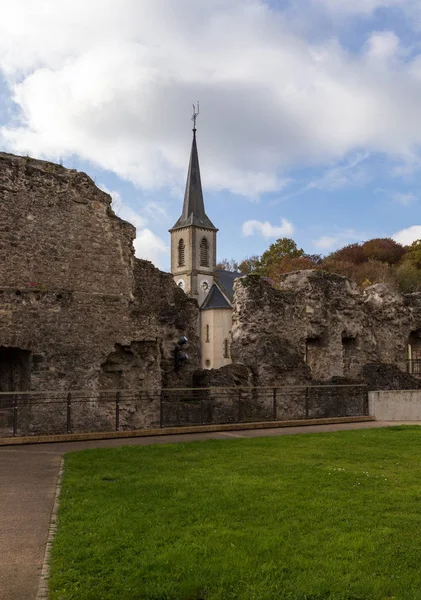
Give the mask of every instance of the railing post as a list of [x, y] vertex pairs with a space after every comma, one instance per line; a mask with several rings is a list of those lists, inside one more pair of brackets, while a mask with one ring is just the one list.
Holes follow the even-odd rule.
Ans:
[[273, 388], [273, 420], [276, 421], [277, 419], [277, 389], [275, 388]]
[[305, 419], [308, 419], [309, 417], [309, 389], [310, 388], [306, 387], [305, 396]]
[[66, 427], [66, 431], [68, 434], [71, 433], [71, 392], [69, 392], [67, 396], [67, 410]]
[[369, 402], [368, 393], [368, 389], [365, 385], [365, 387], [361, 389], [363, 389], [364, 398], [363, 399], [363, 414], [364, 416], [368, 416], [369, 414]]
[[239, 389], [238, 394], [238, 422], [241, 423], [242, 421], [242, 405], [241, 396], [241, 392]]
[[204, 425], [204, 409], [203, 396], [201, 393], [200, 404], [200, 417], [201, 425]]
[[116, 404], [115, 423], [115, 427], [116, 431], [119, 431], [119, 421], [120, 401], [120, 394], [119, 390], [116, 394]]
[[14, 396], [13, 405], [13, 434], [14, 438], [17, 434], [18, 418], [18, 405], [17, 403], [18, 401], [16, 396]]

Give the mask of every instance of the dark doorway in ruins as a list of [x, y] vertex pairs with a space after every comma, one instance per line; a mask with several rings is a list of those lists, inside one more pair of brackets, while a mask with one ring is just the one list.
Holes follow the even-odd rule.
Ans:
[[31, 360], [31, 352], [13, 347], [8, 347], [0, 346], [0, 392], [4, 393], [0, 395], [0, 431], [5, 427], [10, 429], [13, 417], [12, 405], [16, 400], [16, 396], [11, 394], [5, 394], [4, 392], [16, 392], [28, 390], [30, 382]]
[[356, 376], [358, 368], [357, 359], [358, 350], [357, 339], [354, 337], [342, 334], [342, 352], [343, 374], [346, 377], [352, 377]]
[[0, 392], [21, 391], [28, 390], [30, 382], [31, 360], [31, 352], [17, 348], [0, 346]]

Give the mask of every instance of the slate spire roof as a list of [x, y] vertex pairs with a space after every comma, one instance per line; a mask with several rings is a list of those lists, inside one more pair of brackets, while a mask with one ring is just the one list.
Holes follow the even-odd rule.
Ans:
[[196, 226], [217, 231], [217, 229], [210, 220], [205, 211], [203, 197], [198, 156], [196, 140], [196, 127], [193, 130], [193, 137], [184, 200], [182, 214], [170, 231], [189, 226]]
[[202, 310], [206, 310], [223, 308], [227, 308], [231, 309], [232, 307], [223, 293], [219, 287], [214, 283], [200, 308]]

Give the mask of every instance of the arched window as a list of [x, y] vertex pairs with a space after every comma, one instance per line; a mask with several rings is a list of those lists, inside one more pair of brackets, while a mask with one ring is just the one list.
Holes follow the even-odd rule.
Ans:
[[200, 244], [200, 266], [209, 266], [209, 243], [206, 237], [203, 237]]
[[183, 239], [182, 238], [179, 240], [178, 247], [178, 266], [184, 266], [185, 264], [185, 244]]
[[223, 354], [224, 358], [230, 358], [229, 351], [229, 340], [227, 337], [224, 341], [224, 352]]
[[205, 328], [205, 342], [210, 342], [210, 326], [207, 324]]

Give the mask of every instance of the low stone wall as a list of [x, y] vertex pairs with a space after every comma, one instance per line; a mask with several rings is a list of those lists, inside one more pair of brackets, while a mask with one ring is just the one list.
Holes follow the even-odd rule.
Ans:
[[386, 391], [375, 391], [369, 393], [369, 414], [378, 420], [393, 421], [421, 421], [421, 390], [390, 390]]

